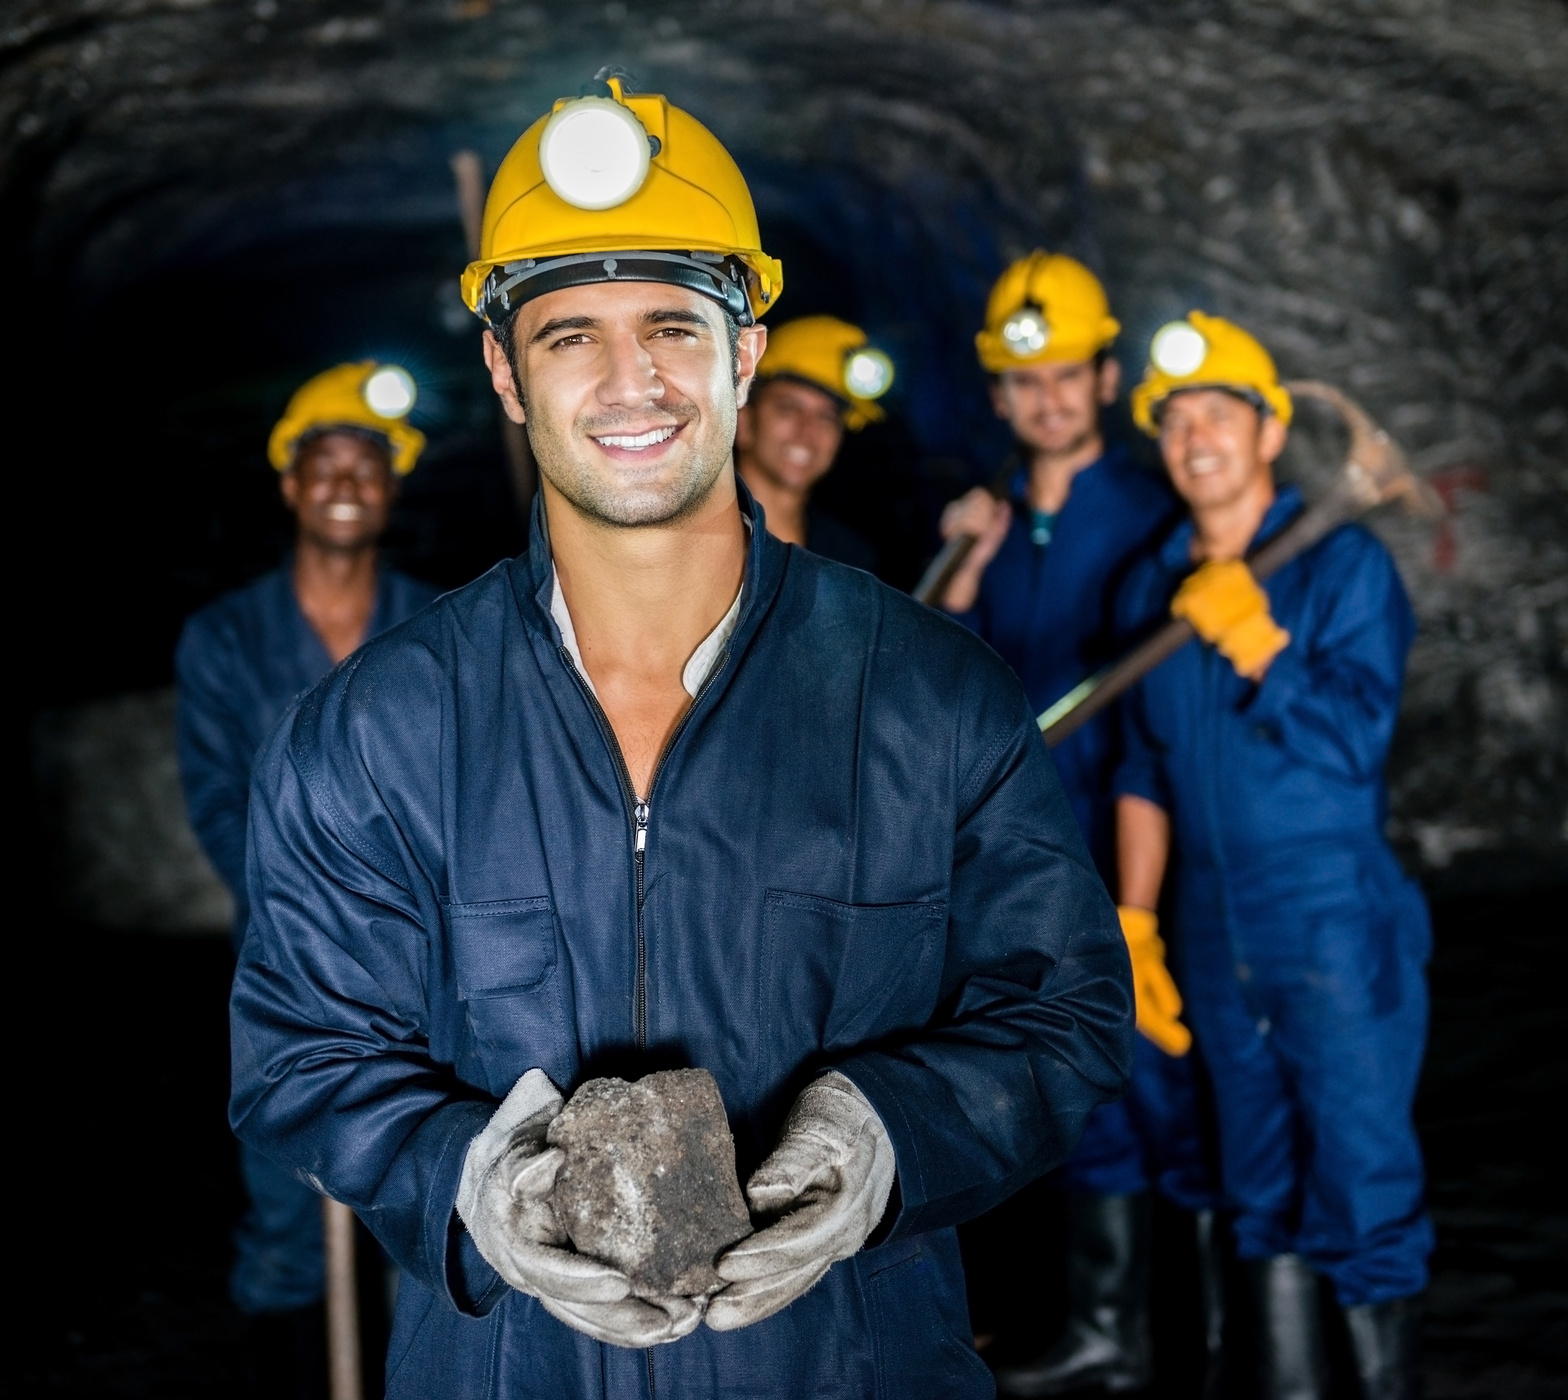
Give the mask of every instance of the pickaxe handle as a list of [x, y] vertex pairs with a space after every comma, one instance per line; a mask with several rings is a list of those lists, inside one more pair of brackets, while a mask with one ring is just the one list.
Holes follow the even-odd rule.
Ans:
[[355, 1217], [351, 1208], [328, 1197], [322, 1197], [325, 1264], [330, 1400], [362, 1400], [361, 1354], [355, 1255]]
[[[977, 542], [976, 537], [966, 534], [959, 534], [946, 541], [930, 562], [912, 591], [912, 597], [917, 601], [932, 607], [938, 606], [954, 576], [963, 565]], [[1010, 479], [1016, 464], [1010, 459], [985, 487], [998, 500], [1005, 499]]]
[[[1338, 409], [1351, 431], [1351, 445], [1342, 473], [1328, 494], [1249, 558], [1249, 567], [1259, 582], [1269, 577], [1335, 529], [1380, 504], [1401, 497], [1418, 510], [1431, 511], [1432, 493], [1415, 477], [1402, 451], [1359, 406], [1331, 386], [1308, 381], [1287, 385], [1294, 396], [1322, 399]], [[1186, 619], [1172, 619], [1122, 659], [1081, 683], [1037, 718], [1046, 744], [1053, 748], [1197, 635]]]

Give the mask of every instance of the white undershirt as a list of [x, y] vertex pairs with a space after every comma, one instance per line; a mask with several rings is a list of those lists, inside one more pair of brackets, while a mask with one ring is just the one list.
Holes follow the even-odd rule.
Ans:
[[[718, 624], [698, 646], [684, 666], [681, 679], [683, 687], [690, 696], [695, 698], [708, 678], [737, 624], [744, 590], [744, 582], [728, 610]], [[577, 670], [597, 699], [597, 692], [583, 662], [573, 623], [559, 581], [558, 575], [552, 564], [552, 593], [550, 610], [560, 632], [562, 640]]]

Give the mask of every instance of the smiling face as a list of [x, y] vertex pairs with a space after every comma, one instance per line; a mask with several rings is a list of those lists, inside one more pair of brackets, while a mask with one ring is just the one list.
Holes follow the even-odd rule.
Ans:
[[1272, 489], [1272, 464], [1285, 446], [1286, 429], [1274, 415], [1264, 415], [1236, 395], [1217, 389], [1190, 389], [1173, 394], [1163, 402], [1160, 418], [1160, 446], [1173, 486], [1195, 511], [1222, 509], [1254, 493]]
[[832, 467], [844, 433], [842, 409], [830, 394], [794, 380], [778, 378], [757, 387], [751, 402], [740, 411], [736, 443], [743, 467], [758, 471], [778, 486], [791, 491], [806, 492]]
[[522, 306], [511, 328], [516, 377], [495, 337], [486, 334], [486, 357], [495, 387], [513, 420], [525, 422], [543, 479], [583, 515], [602, 524], [622, 527], [655, 526], [678, 520], [699, 507], [731, 462], [737, 412], [766, 339], [761, 327], [741, 328], [733, 357], [727, 316], [713, 301], [686, 289], [659, 283], [596, 283], [549, 293]]
[[292, 466], [281, 478], [280, 486], [285, 503], [296, 516], [300, 536], [325, 550], [352, 552], [373, 547], [386, 527], [397, 492], [397, 480], [391, 468], [389, 448], [358, 433], [328, 430], [308, 439], [299, 449]]
[[992, 384], [993, 406], [998, 416], [1008, 422], [1019, 441], [1027, 448], [1053, 457], [1070, 455], [1086, 448], [1098, 436], [1100, 408], [1114, 401], [1119, 381], [1119, 365], [1109, 358], [1097, 366], [1093, 361], [1047, 362], [1005, 371]]

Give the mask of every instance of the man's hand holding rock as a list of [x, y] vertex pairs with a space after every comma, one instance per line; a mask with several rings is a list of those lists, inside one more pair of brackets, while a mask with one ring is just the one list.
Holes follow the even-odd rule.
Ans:
[[778, 1146], [752, 1176], [745, 1191], [753, 1211], [776, 1222], [725, 1251], [715, 1267], [728, 1286], [708, 1303], [707, 1322], [714, 1330], [731, 1331], [758, 1322], [785, 1307], [812, 1288], [834, 1263], [856, 1253], [882, 1219], [897, 1170], [891, 1140], [874, 1108], [855, 1085], [842, 1074], [829, 1073], [806, 1088], [791, 1109]]
[[600, 1341], [627, 1347], [644, 1347], [678, 1339], [695, 1329], [703, 1317], [703, 1300], [679, 1297], [638, 1298], [626, 1274], [570, 1249], [567, 1235], [549, 1200], [565, 1154], [547, 1144], [547, 1131], [564, 1107], [562, 1096], [542, 1070], [532, 1069], [521, 1078], [468, 1150], [457, 1198], [457, 1210], [482, 1256], [511, 1286], [538, 1299], [551, 1315]]

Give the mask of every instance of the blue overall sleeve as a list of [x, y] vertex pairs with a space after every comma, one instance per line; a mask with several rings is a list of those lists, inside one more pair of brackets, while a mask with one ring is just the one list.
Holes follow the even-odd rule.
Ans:
[[898, 1166], [899, 1212], [886, 1237], [892, 1239], [961, 1222], [982, 1213], [1067, 1157], [1091, 1108], [1124, 1092], [1132, 1058], [1133, 1004], [1128, 957], [1113, 906], [1086, 850], [1035, 723], [1015, 685], [994, 688], [977, 709], [966, 706], [958, 750], [965, 773], [954, 850], [942, 1008], [919, 1034], [853, 1055], [838, 1066], [872, 1101], [892, 1139]]
[[235, 644], [224, 628], [200, 617], [187, 624], [181, 636], [175, 658], [178, 693], [177, 720], [177, 750], [181, 782], [191, 826], [208, 858], [238, 900], [244, 900], [246, 835], [249, 777], [255, 744], [235, 703], [236, 678], [242, 668]]
[[1385, 762], [1397, 717], [1405, 660], [1416, 628], [1412, 609], [1389, 553], [1361, 529], [1348, 529], [1331, 536], [1322, 547], [1325, 558], [1315, 563], [1304, 617], [1290, 620], [1292, 639], [1244, 702], [1249, 719], [1274, 731], [1283, 747], [1305, 764], [1360, 782], [1375, 777]]
[[329, 707], [318, 689], [275, 733], [257, 766], [251, 817], [249, 871], [254, 910], [232, 993], [232, 1126], [237, 1134], [323, 1192], [355, 1209], [400, 1267], [462, 1311], [479, 1311], [461, 1280], [452, 1244], [455, 1197], [467, 1148], [496, 1107], [431, 1057], [424, 999], [427, 929], [438, 922], [427, 888], [373, 787], [349, 702], [338, 689]]

